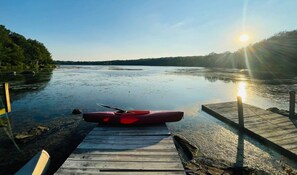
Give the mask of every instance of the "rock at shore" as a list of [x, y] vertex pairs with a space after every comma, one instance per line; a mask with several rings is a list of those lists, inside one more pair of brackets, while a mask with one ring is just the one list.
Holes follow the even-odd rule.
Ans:
[[49, 128], [45, 126], [38, 126], [33, 128], [32, 128], [29, 130], [24, 132], [18, 133], [15, 135], [15, 139], [20, 142], [23, 143], [25, 143], [31, 140], [32, 140], [38, 136], [42, 135], [43, 134], [48, 131], [49, 131]]
[[77, 115], [82, 113], [81, 110], [76, 108], [76, 110], [75, 108], [72, 112], [72, 114]]

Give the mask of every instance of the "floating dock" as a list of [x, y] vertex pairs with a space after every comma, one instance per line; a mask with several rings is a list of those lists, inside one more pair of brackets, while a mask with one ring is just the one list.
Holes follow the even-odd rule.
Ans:
[[[297, 160], [297, 132], [296, 119], [291, 119], [285, 116], [247, 104], [243, 104], [243, 114], [244, 126], [243, 131], [248, 134], [252, 136], [261, 142], [265, 144], [274, 148], [282, 154], [285, 155], [294, 160]], [[202, 110], [223, 121], [230, 124], [235, 127], [240, 128], [239, 124], [237, 102], [229, 102], [225, 103], [221, 103], [202, 105]]]
[[160, 125], [146, 126], [115, 126], [111, 127], [107, 126], [99, 126], [94, 128], [85, 138], [82, 142], [67, 159], [55, 174], [91, 174], [114, 175], [132, 175], [136, 174], [145, 175], [172, 175], [185, 175], [185, 171], [169, 130], [165, 124]]

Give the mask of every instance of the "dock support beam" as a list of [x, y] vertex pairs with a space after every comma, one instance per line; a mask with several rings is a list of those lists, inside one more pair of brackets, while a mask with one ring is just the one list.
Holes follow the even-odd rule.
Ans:
[[290, 99], [289, 114], [290, 118], [294, 118], [295, 116], [295, 91], [290, 91]]
[[237, 99], [238, 114], [238, 116], [239, 126], [241, 130], [244, 129], [244, 123], [243, 108], [242, 97], [238, 96]]

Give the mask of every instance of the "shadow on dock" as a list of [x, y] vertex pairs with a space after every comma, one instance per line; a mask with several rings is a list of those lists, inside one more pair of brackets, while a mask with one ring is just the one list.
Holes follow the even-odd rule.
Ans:
[[238, 138], [237, 151], [236, 160], [235, 167], [239, 169], [240, 171], [241, 169], [241, 175], [243, 172], [244, 160], [244, 133], [240, 131], [238, 133]]
[[111, 174], [181, 174], [185, 175], [183, 166], [182, 164], [170, 133], [165, 124], [160, 125], [146, 126], [104, 126], [96, 127], [87, 135], [83, 141], [66, 160], [56, 173], [57, 174], [88, 174], [102, 172], [108, 172]]
[[[297, 158], [297, 135], [296, 120], [259, 108], [247, 104], [243, 104], [244, 128], [241, 129], [247, 135], [251, 136], [262, 144], [266, 145], [276, 150], [282, 155], [284, 155], [292, 160], [296, 162]], [[237, 102], [229, 102], [225, 103], [220, 103], [214, 104], [202, 105], [202, 110], [219, 119], [227, 123], [236, 128], [240, 131], [241, 126], [239, 124]], [[238, 153], [241, 149], [243, 150], [243, 135], [238, 132]], [[240, 154], [237, 155], [237, 160], [241, 160], [240, 159]], [[236, 162], [240, 165], [240, 161]], [[260, 144], [254, 143], [252, 143], [258, 145]], [[258, 148], [262, 149], [261, 147]]]

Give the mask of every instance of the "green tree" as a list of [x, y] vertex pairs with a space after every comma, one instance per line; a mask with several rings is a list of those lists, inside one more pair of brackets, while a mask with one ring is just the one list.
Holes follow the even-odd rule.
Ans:
[[35, 40], [29, 39], [27, 39], [23, 36], [17, 33], [11, 31], [5, 28], [5, 26], [1, 25], [0, 26], [0, 66], [22, 66], [24, 65], [34, 67], [47, 66], [45, 65], [53, 64], [53, 60], [52, 60], [50, 52], [47, 49], [41, 42]]

